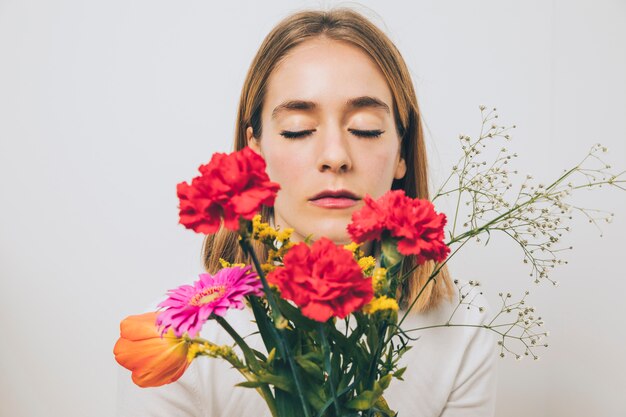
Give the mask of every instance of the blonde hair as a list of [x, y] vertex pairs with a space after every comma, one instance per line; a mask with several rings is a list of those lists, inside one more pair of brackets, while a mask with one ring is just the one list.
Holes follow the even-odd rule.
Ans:
[[[429, 199], [427, 161], [420, 112], [409, 71], [400, 53], [384, 32], [366, 18], [352, 9], [342, 7], [328, 10], [305, 10], [291, 14], [278, 23], [265, 38], [249, 68], [241, 94], [236, 124], [234, 150], [240, 150], [247, 146], [246, 129], [251, 125], [255, 139], [262, 136], [261, 114], [269, 76], [278, 63], [285, 58], [291, 49], [307, 40], [324, 37], [334, 40], [348, 42], [360, 48], [376, 62], [387, 80], [394, 100], [394, 115], [398, 133], [401, 139], [401, 154], [407, 165], [406, 175], [401, 179], [394, 179], [391, 189], [402, 189], [409, 197]], [[211, 274], [220, 268], [219, 257], [232, 262], [247, 262], [238, 243], [238, 235], [222, 227], [216, 234], [207, 236], [202, 249], [205, 268]], [[451, 299], [454, 287], [446, 265], [443, 265], [435, 281], [426, 288], [413, 308], [412, 312], [424, 312], [434, 308], [445, 298]], [[434, 269], [434, 262], [427, 262], [417, 268], [398, 290], [398, 296], [401, 308], [405, 309], [417, 295]], [[261, 260], [267, 259], [267, 251], [263, 245], [253, 241], [255, 250]], [[273, 219], [273, 207], [262, 207], [262, 221], [267, 222]], [[415, 264], [415, 257], [406, 258], [402, 269], [407, 273]]]

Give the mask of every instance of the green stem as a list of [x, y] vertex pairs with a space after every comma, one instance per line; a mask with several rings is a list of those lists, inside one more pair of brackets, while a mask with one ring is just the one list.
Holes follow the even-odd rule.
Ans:
[[382, 353], [383, 348], [387, 345], [388, 341], [385, 341], [385, 335], [387, 331], [388, 324], [386, 320], [383, 320], [381, 326], [379, 330], [379, 336], [378, 338], [379, 342], [374, 354], [374, 357], [370, 367], [368, 378], [368, 384], [367, 389], [373, 389], [376, 376], [378, 368], [378, 361]]
[[[396, 327], [400, 327], [419, 298], [429, 283], [434, 280], [436, 276], [446, 263], [470, 240], [466, 240], [448, 256], [444, 262], [439, 265], [435, 269], [431, 274], [427, 281], [424, 285], [407, 310], [404, 314], [402, 318], [399, 322]], [[386, 343], [390, 340], [388, 339]]]
[[[235, 341], [242, 350], [251, 370], [253, 371], [260, 369], [257, 359], [251, 349], [243, 339], [222, 317], [214, 316], [216, 320], [227, 332]], [[258, 393], [263, 397], [273, 417], [279, 417], [274, 398], [268, 384], [264, 384], [256, 389]], [[253, 373], [248, 372], [243, 369], [240, 369], [240, 364], [227, 358], [224, 358], [236, 369], [243, 375], [246, 380], [251, 381], [257, 381], [257, 379]], [[197, 338], [198, 341], [205, 343], [214, 344], [203, 339]]]
[[257, 359], [252, 350], [244, 340], [237, 332], [235, 329], [233, 329], [225, 319], [219, 316], [213, 316], [215, 319], [233, 339], [241, 349], [248, 364], [253, 372], [257, 372], [261, 369]]
[[[353, 382], [342, 390], [337, 394], [337, 398], [352, 390], [355, 389], [360, 382], [361, 377], [356, 377]], [[323, 417], [323, 413], [329, 408], [333, 400], [332, 398], [326, 401], [323, 406], [316, 415], [316, 417]]]
[[242, 237], [240, 244], [245, 252], [251, 256], [253, 263], [262, 283], [264, 292], [271, 308], [275, 326], [282, 329], [286, 323], [285, 319], [280, 312], [275, 299], [274, 294], [271, 290], [264, 273], [253, 249], [248, 240]]
[[294, 359], [287, 345], [284, 334], [284, 326], [280, 325], [279, 322], [285, 322], [285, 318], [281, 314], [276, 302], [273, 291], [269, 287], [265, 275], [261, 267], [255, 252], [251, 246], [248, 240], [242, 237], [240, 244], [245, 252], [249, 254], [251, 258], [263, 285], [264, 290], [272, 311], [272, 315], [274, 319], [274, 326], [268, 326], [270, 330], [274, 333], [275, 339], [279, 341], [278, 350], [282, 357], [286, 358], [290, 368], [305, 417], [310, 417], [310, 412], [304, 396], [304, 393], [298, 370]]
[[[491, 330], [503, 337], [507, 336], [508, 331], [506, 332], [502, 332], [495, 329], [497, 327], [509, 325], [509, 323], [501, 325], [495, 326], [483, 325], [461, 324], [446, 324], [434, 325], [417, 328], [406, 330], [403, 332], [406, 333], [413, 332], [432, 328], [447, 327], [463, 327], [482, 328]], [[511, 323], [514, 324], [516, 323]]]
[[[502, 219], [509, 216], [513, 213], [520, 210], [524, 207], [533, 203], [544, 194], [537, 194], [526, 201], [516, 206], [495, 218], [478, 228], [470, 230], [454, 238], [446, 244], [449, 246], [457, 242], [466, 238], [470, 238], [481, 233], [483, 231], [489, 228], [492, 224], [496, 223]], [[551, 184], [545, 188], [545, 193], [553, 189], [575, 171], [579, 166], [571, 169], [565, 173]], [[454, 230], [452, 234], [454, 235]]]
[[321, 336], [322, 342], [322, 346], [324, 357], [324, 363], [325, 369], [327, 373], [327, 380], [328, 380], [336, 416], [341, 417], [339, 405], [334, 384], [332, 378], [331, 353], [329, 344], [326, 335], [325, 324], [320, 322], [319, 327], [319, 331]]

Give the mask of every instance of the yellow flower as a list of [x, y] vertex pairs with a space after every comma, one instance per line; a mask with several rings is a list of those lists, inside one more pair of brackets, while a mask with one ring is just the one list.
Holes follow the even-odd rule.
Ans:
[[290, 239], [290, 237], [294, 230], [293, 228], [286, 228], [286, 229], [279, 231], [277, 231], [276, 239], [279, 241], [284, 243], [286, 241]]
[[386, 284], [386, 268], [379, 267], [374, 269], [372, 277], [372, 284], [375, 292], [379, 292], [383, 290]]
[[360, 244], [355, 242], [350, 242], [352, 243], [342, 246], [346, 249], [354, 253], [355, 253], [358, 248], [359, 248]]
[[252, 222], [253, 230], [252, 235], [255, 240], [275, 241], [278, 232], [269, 225], [269, 223], [265, 223], [261, 222], [261, 216], [262, 215], [258, 214], [253, 217]]
[[386, 296], [382, 296], [374, 299], [363, 308], [364, 312], [368, 314], [373, 314], [378, 311], [390, 310], [393, 311], [398, 311], [399, 307], [396, 300], [392, 298]]
[[252, 219], [253, 229], [261, 224], [261, 215], [259, 214], [255, 214]]
[[254, 216], [252, 220], [253, 232], [252, 234], [254, 239], [259, 239], [260, 235], [265, 232], [265, 231], [269, 225], [266, 223], [261, 222], [261, 216], [262, 215], [258, 214]]
[[294, 245], [294, 243], [288, 241], [281, 246], [275, 254], [275, 257], [278, 258], [282, 259], [289, 249], [293, 247]]
[[366, 256], [368, 257], [363, 257], [359, 259], [358, 258], [358, 263], [365, 275], [369, 275], [372, 271], [376, 264], [376, 262], [375, 258], [371, 256]]
[[277, 251], [273, 249], [268, 249], [268, 254], [267, 263], [272, 264], [278, 257], [278, 251]]
[[191, 345], [187, 354], [187, 359], [191, 362], [196, 356], [203, 355], [215, 358], [222, 358], [228, 361], [237, 367], [243, 367], [243, 364], [231, 347], [227, 345], [220, 346], [209, 342], [202, 343], [194, 343]]
[[257, 240], [266, 241], [267, 243], [277, 241], [281, 242], [283, 245], [288, 242], [294, 230], [293, 228], [287, 228], [283, 230], [278, 230], [273, 228], [267, 223], [261, 222], [261, 214], [256, 214], [252, 220], [252, 224], [253, 228], [252, 237]]
[[363, 257], [365, 256], [364, 252], [359, 248], [362, 244], [354, 242], [351, 242], [350, 244], [342, 246], [346, 249], [352, 252], [354, 256], [358, 259]]
[[222, 268], [227, 268], [237, 266], [241, 267], [245, 267], [246, 265], [243, 263], [236, 263], [232, 264], [222, 258], [219, 258], [219, 261]]
[[258, 235], [259, 240], [270, 240], [272, 241], [276, 239], [277, 231], [269, 227], [269, 226], [259, 230]]
[[266, 263], [268, 268], [272, 268], [273, 269], [276, 262], [281, 263], [282, 259], [290, 248], [294, 247], [294, 243], [289, 241], [285, 241], [277, 250], [273, 249], [268, 249], [268, 255]]
[[196, 343], [192, 343], [189, 347], [187, 354], [187, 360], [190, 362], [198, 356], [203, 353], [204, 349], [205, 346], [200, 345]]

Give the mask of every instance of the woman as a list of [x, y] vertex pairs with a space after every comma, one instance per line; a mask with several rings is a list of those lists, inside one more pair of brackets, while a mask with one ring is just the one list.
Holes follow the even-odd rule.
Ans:
[[[274, 208], [263, 208], [263, 219], [281, 228], [293, 227], [292, 241], [302, 241], [308, 235], [328, 237], [337, 243], [350, 243], [346, 228], [354, 211], [362, 206], [362, 198], [367, 194], [376, 199], [390, 189], [402, 189], [411, 197], [428, 198], [427, 164], [419, 110], [408, 70], [399, 52], [385, 34], [363, 16], [349, 9], [341, 8], [328, 11], [302, 11], [285, 18], [266, 37], [249, 69], [240, 100], [235, 142], [236, 151], [248, 146], [264, 157], [270, 179], [281, 185]], [[490, 331], [474, 327], [428, 329], [413, 334], [420, 337], [403, 357], [403, 363], [409, 366], [404, 382], [394, 381], [384, 396], [390, 405], [401, 416], [445, 417], [490, 416], [494, 414], [495, 394], [495, 341]], [[157, 388], [141, 389], [132, 385], [126, 371], [121, 371], [118, 416], [218, 416], [269, 415], [261, 398], [254, 390], [233, 387], [242, 378], [223, 361], [204, 359], [194, 361], [183, 377], [172, 384]], [[458, 294], [444, 266], [437, 280], [426, 288], [403, 327], [407, 329], [446, 323], [458, 303]], [[237, 243], [237, 235], [223, 228], [219, 233], [207, 237], [204, 247], [205, 268], [210, 272], [218, 270], [220, 256], [235, 262], [245, 261]], [[425, 264], [416, 270], [405, 286], [398, 289], [403, 310], [412, 301], [432, 270], [433, 264]], [[230, 311], [226, 319], [243, 334], [254, 333], [250, 311]], [[487, 315], [474, 308], [462, 308], [454, 317], [454, 323], [481, 324]], [[233, 343], [220, 329], [208, 322], [202, 336], [217, 343]], [[262, 350], [262, 344], [256, 334], [250, 344]], [[364, 248], [367, 253], [378, 254], [379, 248], [371, 245]], [[257, 249], [261, 258], [267, 256], [260, 245]], [[480, 297], [479, 303], [487, 308], [485, 300]], [[405, 268], [412, 268], [412, 262], [405, 262]]]

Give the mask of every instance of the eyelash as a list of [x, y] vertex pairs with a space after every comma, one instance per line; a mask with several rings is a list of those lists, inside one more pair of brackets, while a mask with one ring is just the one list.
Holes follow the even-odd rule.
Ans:
[[[367, 138], [378, 138], [385, 131], [379, 130], [362, 130], [348, 129], [357, 136]], [[302, 137], [307, 136], [315, 130], [305, 130], [297, 132], [287, 131], [283, 131], [279, 134], [288, 139], [294, 139]]]

